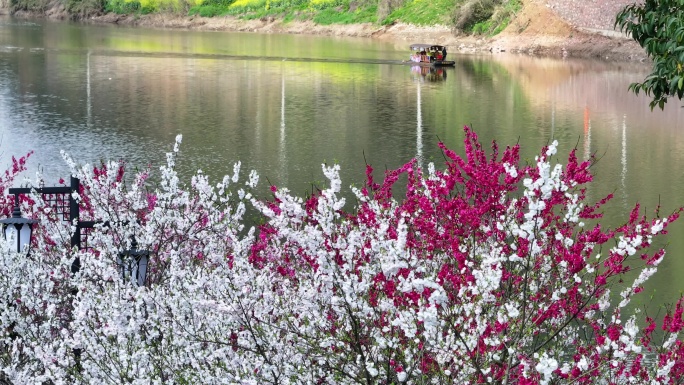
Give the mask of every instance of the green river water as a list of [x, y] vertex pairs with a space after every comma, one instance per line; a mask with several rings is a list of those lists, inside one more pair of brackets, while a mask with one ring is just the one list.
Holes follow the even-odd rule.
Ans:
[[[431, 161], [441, 164], [443, 158], [437, 146], [439, 140], [460, 151], [464, 125], [472, 125], [485, 144], [495, 138], [501, 145], [521, 143], [524, 158], [531, 161], [540, 148], [555, 138], [560, 142], [559, 156], [576, 147], [582, 159], [595, 152], [601, 160], [593, 168], [596, 178], [588, 194], [593, 201], [613, 192], [616, 196], [606, 209], [606, 224], [615, 225], [624, 222], [632, 206], [639, 201], [649, 215], [659, 203], [665, 213], [684, 204], [684, 109], [673, 99], [664, 111], [648, 109], [648, 99], [627, 92], [629, 83], [643, 79], [649, 68], [643, 64], [547, 59], [507, 55], [482, 56], [449, 54], [457, 66], [439, 71], [427, 71], [400, 64], [408, 56], [408, 44], [349, 38], [144, 29], [19, 20], [0, 15], [0, 131], [2, 164], [33, 149], [28, 177], [40, 169], [54, 183], [69, 172], [59, 153], [64, 149], [82, 163], [124, 158], [133, 166], [161, 165], [177, 134], [183, 134], [181, 174], [189, 177], [197, 168], [216, 179], [232, 171], [233, 162], [242, 161], [243, 170], [255, 169], [272, 184], [284, 186], [301, 195], [323, 180], [320, 163], [341, 163], [344, 185], [361, 185], [367, 161], [378, 170], [397, 167], [415, 157], [424, 166]], [[660, 272], [650, 281], [643, 301], [655, 304], [675, 301], [684, 287], [684, 222], [671, 227], [667, 257]]]

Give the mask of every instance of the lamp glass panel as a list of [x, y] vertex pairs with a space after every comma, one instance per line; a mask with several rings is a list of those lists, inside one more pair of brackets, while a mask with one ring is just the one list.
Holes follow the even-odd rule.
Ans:
[[20, 249], [17, 251], [22, 251], [29, 246], [31, 238], [31, 233], [32, 229], [31, 228], [28, 224], [24, 224], [19, 231], [19, 239], [20, 245], [19, 243]]
[[138, 286], [144, 286], [145, 282], [147, 266], [148, 262], [148, 257], [147, 255], [143, 255], [138, 259], [137, 274], [137, 282]]
[[117, 258], [117, 264], [119, 269], [120, 277], [121, 279], [125, 281], [129, 279], [130, 275], [130, 260], [127, 255], [122, 255], [120, 254]]
[[144, 255], [140, 257], [135, 257], [131, 255], [121, 254], [117, 258], [117, 264], [119, 268], [119, 272], [120, 278], [124, 281], [130, 281], [137, 284], [139, 286], [144, 286], [148, 261], [148, 256]]
[[17, 251], [17, 246], [18, 242], [17, 238], [18, 234], [17, 230], [15, 226], [10, 224], [11, 225], [6, 225], [4, 231], [5, 240], [7, 241], [7, 250], [10, 251]]

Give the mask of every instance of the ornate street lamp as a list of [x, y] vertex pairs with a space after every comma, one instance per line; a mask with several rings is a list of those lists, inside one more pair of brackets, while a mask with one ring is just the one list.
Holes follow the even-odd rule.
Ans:
[[[37, 221], [21, 217], [18, 195], [34, 192], [41, 194], [46, 201], [54, 206], [56, 212], [66, 221], [75, 224], [75, 231], [71, 237], [71, 246], [80, 250], [88, 248], [87, 241], [87, 234], [84, 230], [93, 229], [101, 221], [81, 221], [78, 202], [74, 197], [74, 193], [79, 191], [80, 185], [79, 179], [72, 176], [69, 186], [43, 187], [35, 188], [26, 187], [20, 188], [9, 188], [8, 193], [15, 196], [15, 205], [12, 217], [0, 221], [3, 227], [3, 233], [6, 239], [16, 239], [17, 252], [21, 252], [25, 246], [30, 244], [33, 226]], [[134, 238], [130, 249], [119, 254], [117, 261], [122, 279], [129, 279], [142, 287], [145, 283], [150, 251], [144, 250], [137, 250], [137, 244]], [[72, 274], [80, 271], [80, 259], [77, 255], [71, 266]]]
[[147, 250], [138, 250], [136, 241], [134, 238], [131, 243], [131, 249], [119, 253], [117, 260], [120, 276], [125, 281], [129, 280], [140, 286], [144, 286], [146, 278], [148, 261], [150, 252]]
[[2, 227], [3, 235], [6, 240], [15, 244], [15, 249], [17, 253], [21, 253], [24, 249], [30, 246], [33, 225], [38, 222], [36, 220], [24, 218], [22, 217], [18, 202], [15, 195], [15, 205], [13, 210], [12, 217], [0, 220]]

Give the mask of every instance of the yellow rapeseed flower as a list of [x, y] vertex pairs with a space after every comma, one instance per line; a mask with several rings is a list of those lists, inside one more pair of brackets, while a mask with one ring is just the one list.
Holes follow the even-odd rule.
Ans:
[[254, 8], [259, 7], [264, 5], [265, 1], [263, 0], [237, 0], [229, 6], [231, 7], [229, 8]]
[[333, 4], [337, 2], [337, 0], [310, 0], [310, 5], [313, 6], [319, 6]]

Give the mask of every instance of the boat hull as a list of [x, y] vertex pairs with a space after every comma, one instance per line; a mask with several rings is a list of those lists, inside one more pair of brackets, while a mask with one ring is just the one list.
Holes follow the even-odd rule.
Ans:
[[455, 66], [455, 61], [442, 61], [426, 62], [422, 62], [404, 61], [404, 64], [429, 67], [451, 67]]

